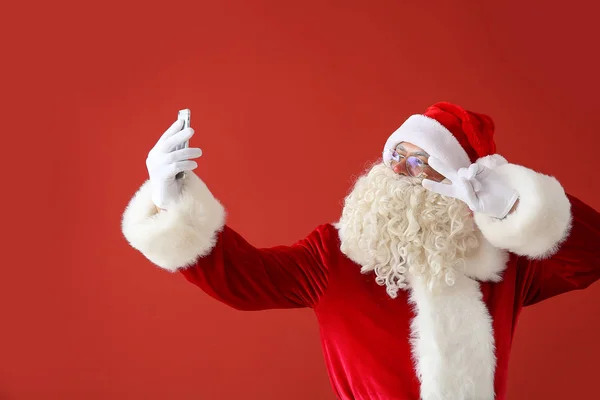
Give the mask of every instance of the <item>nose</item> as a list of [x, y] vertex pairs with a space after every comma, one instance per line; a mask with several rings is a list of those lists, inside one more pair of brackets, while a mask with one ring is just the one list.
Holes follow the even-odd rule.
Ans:
[[399, 162], [393, 161], [392, 164], [392, 168], [395, 173], [401, 175], [408, 175], [406, 169], [406, 164], [405, 160], [403, 160]]

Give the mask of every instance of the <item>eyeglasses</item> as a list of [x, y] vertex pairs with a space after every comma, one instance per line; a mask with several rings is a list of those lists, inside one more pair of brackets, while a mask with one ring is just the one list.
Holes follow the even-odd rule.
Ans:
[[405, 159], [405, 169], [409, 176], [417, 178], [422, 176], [429, 165], [425, 162], [419, 158], [415, 156], [409, 156], [407, 157], [400, 154], [394, 149], [390, 149], [391, 155], [393, 160], [399, 163], [403, 159]]

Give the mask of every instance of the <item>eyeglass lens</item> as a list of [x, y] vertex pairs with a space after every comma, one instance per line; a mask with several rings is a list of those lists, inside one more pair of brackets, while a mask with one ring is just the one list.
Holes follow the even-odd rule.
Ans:
[[409, 156], [406, 160], [406, 169], [409, 175], [413, 176], [414, 177], [419, 177], [425, 170], [425, 163], [421, 160], [418, 158], [414, 156]]

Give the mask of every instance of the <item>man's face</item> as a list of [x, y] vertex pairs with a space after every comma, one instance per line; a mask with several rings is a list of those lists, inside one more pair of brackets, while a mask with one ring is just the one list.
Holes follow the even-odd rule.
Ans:
[[394, 172], [398, 174], [420, 178], [426, 178], [438, 182], [442, 181], [446, 178], [428, 165], [429, 154], [419, 147], [407, 142], [401, 142], [396, 147], [392, 154], [392, 160], [390, 165]]

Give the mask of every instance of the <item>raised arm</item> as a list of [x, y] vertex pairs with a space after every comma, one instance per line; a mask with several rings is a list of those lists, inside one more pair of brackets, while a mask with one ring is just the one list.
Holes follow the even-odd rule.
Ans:
[[[176, 123], [168, 129], [150, 152], [146, 162], [150, 178], [134, 195], [127, 206], [122, 219], [122, 232], [132, 247], [140, 251], [148, 260], [168, 271], [181, 273], [191, 282], [216, 299], [237, 309], [254, 310], [273, 308], [289, 308], [314, 306], [326, 287], [327, 277], [328, 248], [337, 238], [335, 231], [329, 224], [316, 228], [309, 236], [292, 245], [260, 249], [250, 244], [239, 234], [225, 224], [226, 216], [224, 208], [203, 182], [193, 171], [197, 166], [189, 157], [200, 157], [201, 149], [178, 149], [181, 143], [192, 136], [193, 129], [181, 130], [180, 124]], [[184, 178], [176, 179], [176, 173], [186, 171]]]
[[476, 214], [475, 219], [482, 232], [493, 245], [508, 250], [518, 256], [517, 264], [521, 305], [527, 306], [568, 291], [584, 289], [600, 278], [600, 214], [592, 208], [575, 197], [566, 194], [561, 184], [554, 178], [517, 165], [506, 164], [496, 168], [496, 172], [519, 193], [519, 202], [515, 210], [504, 219], [497, 219], [481, 214]]

